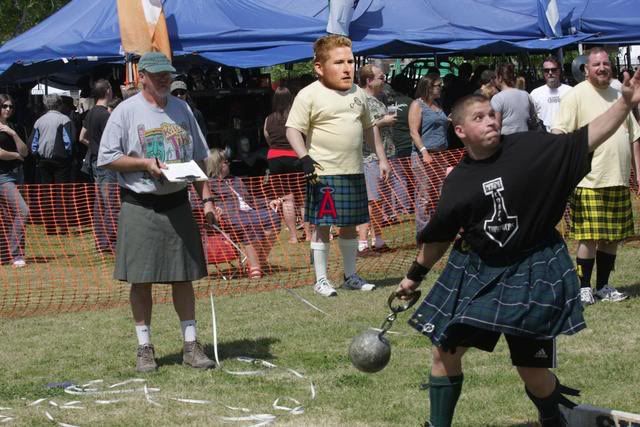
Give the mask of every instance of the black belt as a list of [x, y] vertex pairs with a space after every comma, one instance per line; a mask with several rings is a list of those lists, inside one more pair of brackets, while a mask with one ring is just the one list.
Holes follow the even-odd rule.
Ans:
[[185, 203], [188, 203], [188, 191], [186, 188], [176, 192], [164, 195], [158, 195], [150, 193], [137, 193], [126, 188], [120, 186], [120, 193], [121, 201], [151, 209], [155, 211], [165, 211], [179, 206]]

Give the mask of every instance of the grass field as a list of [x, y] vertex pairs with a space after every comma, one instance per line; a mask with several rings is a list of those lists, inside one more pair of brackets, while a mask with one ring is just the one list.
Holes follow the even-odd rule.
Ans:
[[[263, 375], [241, 376], [219, 370], [200, 372], [182, 366], [179, 324], [170, 304], [155, 305], [152, 337], [161, 367], [157, 373], [140, 376], [134, 372], [136, 342], [128, 307], [1, 320], [0, 329], [0, 415], [13, 417], [6, 425], [37, 426], [50, 424], [45, 411], [57, 422], [83, 426], [224, 425], [223, 416], [235, 417], [256, 414], [277, 414], [276, 425], [295, 426], [414, 426], [424, 422], [428, 413], [427, 391], [420, 390], [428, 375], [430, 363], [428, 341], [406, 325], [409, 312], [399, 317], [390, 336], [394, 352], [389, 367], [377, 374], [362, 374], [351, 367], [346, 353], [351, 338], [369, 326], [378, 327], [388, 313], [385, 302], [415, 250], [408, 247], [380, 258], [363, 260], [359, 265], [363, 272], [371, 271], [381, 288], [370, 294], [342, 291], [337, 298], [327, 299], [314, 295], [309, 285], [293, 289], [328, 314], [315, 311], [283, 289], [292, 283], [277, 283], [293, 277], [296, 287], [308, 282], [309, 268], [273, 274], [265, 286], [251, 285], [256, 290], [272, 290], [215, 297], [220, 353], [224, 369], [232, 371], [260, 370]], [[619, 304], [599, 303], [586, 309], [588, 329], [572, 337], [561, 337], [558, 341], [559, 376], [565, 384], [583, 390], [579, 402], [637, 413], [640, 408], [640, 370], [635, 366], [640, 349], [640, 287], [637, 244], [623, 246], [611, 282], [633, 297]], [[510, 362], [506, 345], [502, 340], [493, 355], [471, 350], [465, 358], [465, 383], [456, 413], [455, 426], [525, 426], [537, 417]], [[131, 378], [144, 378], [149, 388], [160, 388], [150, 396], [161, 407], [146, 401], [143, 391], [129, 394], [77, 396], [65, 394], [61, 388], [47, 389], [46, 384], [69, 381], [79, 385], [95, 380], [98, 391]], [[198, 300], [199, 339], [207, 344], [207, 352], [213, 356], [211, 311], [207, 297]], [[277, 398], [282, 406], [299, 406], [285, 397], [297, 399], [304, 408], [304, 414], [290, 415], [271, 406]], [[270, 370], [234, 360], [238, 355], [259, 358], [279, 366]], [[114, 290], [106, 287], [102, 299], [115, 292], [119, 302], [126, 301], [126, 286]], [[308, 260], [308, 247], [303, 244], [288, 256]], [[66, 274], [83, 272], [81, 261], [67, 265]], [[205, 404], [179, 402], [170, 398], [185, 398], [211, 401]], [[68, 401], [80, 401], [80, 409], [60, 407]], [[436, 277], [433, 271], [422, 286], [427, 290]], [[259, 421], [233, 421], [231, 425], [258, 425]], [[144, 383], [134, 383], [112, 389], [142, 388]], [[250, 409], [247, 413], [228, 409], [224, 405]], [[201, 294], [216, 288], [204, 284], [199, 287]], [[51, 308], [64, 303], [63, 297], [51, 301]], [[110, 399], [122, 399], [109, 405], [95, 401]], [[97, 263], [107, 272], [110, 266], [107, 260]], [[243, 279], [226, 285], [240, 287], [247, 281]], [[309, 380], [313, 382], [316, 395], [312, 398]], [[40, 398], [47, 398], [35, 406], [27, 406]], [[297, 378], [287, 368], [305, 376]], [[58, 274], [65, 278], [63, 266]]]

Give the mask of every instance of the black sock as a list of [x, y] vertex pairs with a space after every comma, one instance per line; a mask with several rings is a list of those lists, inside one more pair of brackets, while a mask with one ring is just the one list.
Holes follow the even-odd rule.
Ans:
[[429, 381], [430, 413], [430, 422], [433, 427], [449, 427], [451, 426], [454, 413], [457, 402], [460, 395], [464, 378], [463, 374], [456, 376], [451, 376], [435, 377], [430, 374]]
[[593, 269], [595, 262], [595, 258], [583, 258], [577, 257], [576, 260], [577, 267], [576, 268], [577, 274], [580, 281], [581, 287], [591, 287], [590, 282]]
[[597, 251], [596, 254], [597, 276], [596, 281], [596, 290], [600, 290], [606, 285], [608, 284], [610, 274], [613, 269], [615, 265], [616, 255], [600, 251]]

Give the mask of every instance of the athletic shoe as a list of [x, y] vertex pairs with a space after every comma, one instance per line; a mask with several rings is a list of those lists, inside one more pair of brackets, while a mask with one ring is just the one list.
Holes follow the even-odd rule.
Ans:
[[14, 258], [12, 264], [13, 268], [22, 268], [26, 267], [26, 263], [25, 259], [21, 257], [16, 257], [18, 258]]
[[217, 365], [213, 360], [209, 359], [204, 352], [202, 345], [197, 341], [191, 341], [189, 342], [184, 342], [183, 353], [183, 365], [191, 366], [191, 367], [199, 369], [208, 369], [213, 368]]
[[155, 371], [158, 367], [155, 360], [154, 348], [152, 344], [139, 345], [137, 349], [137, 354], [136, 371], [144, 373]]
[[374, 251], [377, 253], [383, 253], [390, 252], [393, 250], [385, 243], [384, 243], [379, 247], [374, 247]]
[[337, 292], [334, 287], [326, 277], [322, 277], [316, 282], [314, 286], [314, 291], [319, 294], [323, 296], [328, 297], [336, 296]]
[[342, 286], [344, 288], [350, 290], [371, 291], [375, 289], [375, 285], [367, 282], [357, 274], [354, 274], [349, 277], [344, 279], [345, 281]]
[[367, 257], [378, 257], [379, 255], [376, 251], [372, 249], [367, 247], [367, 248], [360, 250], [358, 250], [358, 254], [357, 252], [358, 257], [366, 258]]
[[628, 295], [618, 291], [613, 287], [609, 285], [605, 285], [602, 289], [596, 291], [594, 296], [598, 299], [602, 301], [615, 302], [619, 302], [624, 300], [628, 298]]
[[595, 302], [593, 295], [592, 288], [588, 287], [581, 287], [580, 290], [580, 299], [582, 303], [583, 306], [590, 305], [594, 304]]

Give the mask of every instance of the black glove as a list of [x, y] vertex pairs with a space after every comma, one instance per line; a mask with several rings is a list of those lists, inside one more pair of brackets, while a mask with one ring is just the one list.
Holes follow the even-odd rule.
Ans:
[[205, 216], [205, 220], [207, 225], [212, 226], [219, 226], [218, 222], [215, 216], [212, 212], [208, 212]]
[[323, 171], [323, 167], [319, 163], [312, 159], [309, 155], [306, 155], [300, 159], [302, 164], [302, 168], [304, 173], [304, 176], [310, 184], [318, 184], [318, 177], [316, 173], [316, 168]]

